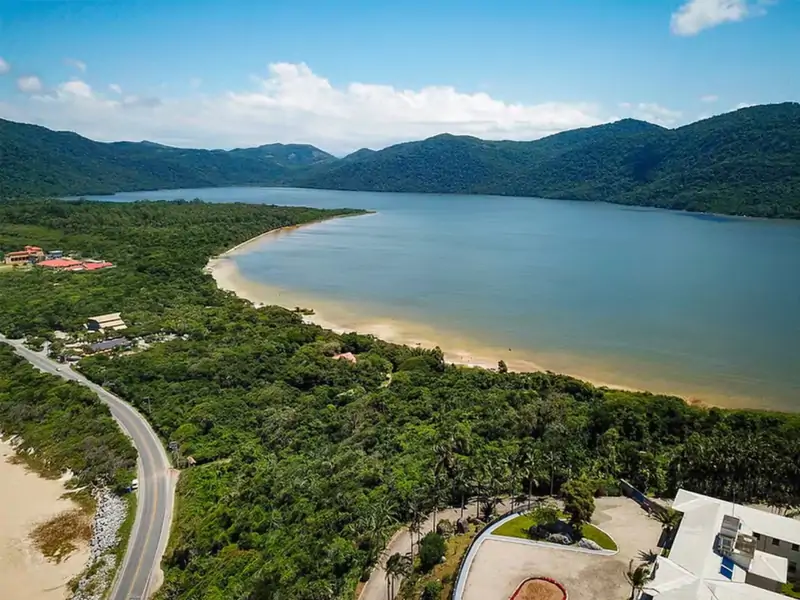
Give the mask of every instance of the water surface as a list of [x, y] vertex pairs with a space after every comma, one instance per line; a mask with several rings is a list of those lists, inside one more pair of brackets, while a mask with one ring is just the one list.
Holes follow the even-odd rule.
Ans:
[[445, 336], [457, 335], [489, 348], [508, 350], [550, 368], [606, 382], [680, 394], [723, 404], [799, 410], [800, 398], [800, 222], [755, 220], [625, 207], [608, 204], [480, 196], [395, 194], [264, 188], [229, 188], [130, 193], [104, 198], [113, 200], [199, 198], [207, 201], [364, 208], [378, 211], [376, 215], [336, 220], [300, 229], [274, 243], [259, 245], [235, 259], [243, 277], [333, 304], [365, 319], [389, 318], [420, 324]]

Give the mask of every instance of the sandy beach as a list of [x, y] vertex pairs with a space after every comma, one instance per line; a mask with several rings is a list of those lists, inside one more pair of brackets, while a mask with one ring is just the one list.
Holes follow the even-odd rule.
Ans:
[[499, 360], [504, 360], [509, 370], [518, 372], [549, 371], [567, 374], [597, 386], [623, 390], [645, 390], [656, 393], [680, 396], [690, 403], [737, 408], [753, 407], [758, 404], [751, 398], [728, 395], [707, 387], [682, 387], [673, 381], [651, 378], [644, 379], [632, 369], [629, 373], [620, 373], [614, 366], [584, 362], [578, 357], [552, 353], [540, 355], [530, 351], [490, 345], [457, 332], [416, 322], [403, 321], [380, 313], [380, 308], [348, 305], [249, 280], [241, 274], [234, 259], [238, 255], [247, 253], [274, 242], [302, 227], [313, 227], [314, 223], [272, 230], [249, 240], [210, 260], [205, 271], [212, 276], [220, 289], [230, 291], [258, 306], [276, 305], [291, 309], [298, 307], [313, 310], [315, 314], [304, 316], [305, 321], [339, 333], [356, 331], [363, 334], [370, 334], [389, 342], [428, 348], [441, 347], [447, 361], [455, 364], [474, 367], [496, 368]]
[[23, 466], [7, 462], [14, 452], [9, 442], [0, 441], [0, 597], [4, 600], [59, 600], [68, 596], [67, 583], [86, 567], [89, 557], [88, 548], [81, 549], [59, 563], [50, 562], [34, 548], [28, 537], [32, 529], [38, 524], [66, 510], [78, 508], [74, 502], [60, 498], [66, 490], [63, 480], [48, 480], [40, 477]]

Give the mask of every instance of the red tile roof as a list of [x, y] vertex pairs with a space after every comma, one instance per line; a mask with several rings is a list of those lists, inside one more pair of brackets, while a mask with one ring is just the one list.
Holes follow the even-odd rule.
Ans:
[[106, 268], [114, 266], [113, 263], [107, 262], [85, 262], [82, 266], [87, 270], [94, 270]]
[[41, 261], [36, 265], [48, 268], [63, 268], [74, 267], [82, 264], [81, 262], [73, 259], [65, 259], [56, 259]]

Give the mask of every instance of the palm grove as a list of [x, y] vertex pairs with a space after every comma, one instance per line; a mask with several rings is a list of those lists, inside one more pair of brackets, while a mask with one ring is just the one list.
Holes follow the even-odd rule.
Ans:
[[[273, 227], [354, 213], [238, 204], [0, 201], [0, 249], [9, 250], [28, 242], [90, 255], [99, 253], [118, 264], [116, 269], [94, 274], [51, 273], [34, 270], [0, 274], [0, 332], [15, 336], [51, 337], [53, 329], [77, 330], [89, 315], [121, 310], [136, 337], [167, 331], [181, 337], [126, 356], [94, 356], [80, 362], [83, 372], [142, 410], [165, 442], [174, 441], [199, 464], [181, 474], [175, 525], [166, 557], [162, 599], [349, 599], [358, 581], [365, 578], [393, 531], [423, 514], [476, 499], [487, 517], [502, 497], [556, 492], [568, 482], [601, 493], [616, 493], [619, 477], [654, 494], [671, 495], [680, 487], [739, 501], [757, 501], [783, 507], [800, 504], [800, 417], [788, 414], [699, 408], [676, 398], [596, 388], [579, 380], [551, 373], [513, 373], [447, 366], [440, 351], [400, 346], [355, 333], [340, 335], [303, 322], [298, 314], [276, 307], [257, 308], [219, 289], [202, 270], [209, 256]], [[354, 352], [358, 363], [331, 359], [338, 352]]]

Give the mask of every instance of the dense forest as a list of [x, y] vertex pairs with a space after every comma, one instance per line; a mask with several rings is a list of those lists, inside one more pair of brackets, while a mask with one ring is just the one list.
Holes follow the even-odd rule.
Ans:
[[[94, 273], [44, 273], [37, 269], [0, 274], [0, 331], [8, 334], [48, 336], [52, 328], [76, 330], [90, 313], [121, 310], [133, 336], [167, 331], [181, 336], [135, 353], [88, 357], [79, 364], [86, 374], [132, 403], [147, 416], [164, 441], [174, 441], [199, 464], [184, 471], [179, 484], [176, 519], [165, 561], [165, 583], [158, 596], [164, 600], [281, 599], [309, 600], [350, 598], [358, 580], [365, 577], [389, 536], [415, 513], [473, 498], [488, 506], [498, 497], [529, 489], [542, 494], [579, 478], [597, 493], [615, 493], [620, 476], [651, 493], [669, 496], [681, 487], [743, 502], [757, 501], [783, 507], [800, 504], [800, 415], [711, 409], [688, 405], [678, 398], [597, 388], [576, 379], [551, 373], [511, 373], [446, 365], [440, 351], [394, 345], [356, 333], [340, 335], [303, 322], [300, 315], [275, 306], [259, 308], [218, 289], [202, 270], [209, 256], [274, 226], [333, 216], [331, 212], [263, 206], [149, 203], [128, 204], [38, 201], [0, 202], [0, 249], [14, 248], [25, 242], [91, 254], [102, 251], [119, 264], [114, 270]], [[338, 352], [354, 352], [357, 363], [332, 358]]]
[[109, 409], [90, 391], [79, 385], [38, 371], [25, 360], [15, 355], [10, 346], [0, 343], [0, 430], [8, 437], [16, 434], [23, 439], [18, 451], [35, 450], [33, 455], [25, 455], [27, 460], [36, 468], [47, 473], [59, 474], [69, 469], [75, 474], [75, 485], [106, 485], [119, 493], [129, 486], [135, 469], [136, 453], [130, 442], [112, 418]]
[[312, 146], [278, 144], [230, 151], [183, 150], [146, 142], [102, 144], [76, 135], [0, 120], [0, 197], [32, 195], [72, 195], [146, 189], [238, 185], [291, 186], [351, 190], [509, 195], [610, 202], [695, 211], [767, 217], [800, 218], [800, 103], [788, 103], [745, 108], [671, 130], [632, 119], [557, 134], [531, 142], [490, 141], [464, 136], [440, 135], [426, 140], [395, 145], [379, 151], [362, 149], [340, 160]]

